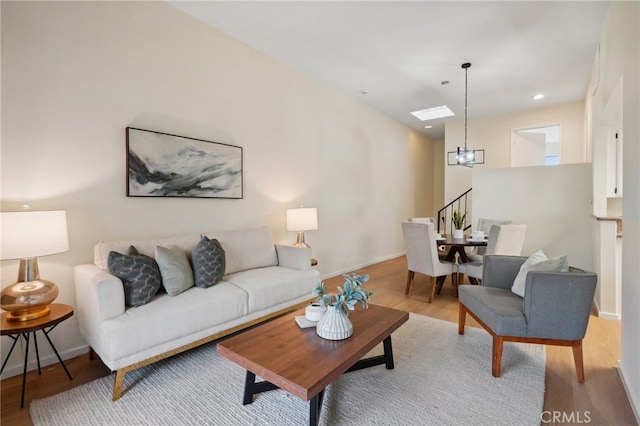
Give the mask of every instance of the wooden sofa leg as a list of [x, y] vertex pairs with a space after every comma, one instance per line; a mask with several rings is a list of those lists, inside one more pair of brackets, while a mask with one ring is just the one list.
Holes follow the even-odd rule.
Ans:
[[501, 361], [503, 349], [503, 345], [504, 339], [502, 336], [493, 336], [493, 346], [492, 353], [493, 357], [492, 362], [492, 375], [495, 377], [500, 377], [501, 371], [500, 373], [501, 367]]
[[582, 340], [579, 340], [572, 346], [575, 365], [577, 377], [579, 383], [584, 383], [584, 376], [583, 359]]
[[461, 303], [459, 303], [459, 309], [458, 330], [458, 334], [460, 335], [464, 335], [465, 324], [466, 322], [466, 314], [467, 310], [465, 306]]
[[430, 304], [435, 297], [437, 288], [437, 278], [435, 277], [431, 277], [431, 285], [432, 283], [430, 295], [428, 301]]
[[120, 369], [116, 371], [114, 383], [114, 387], [113, 392], [112, 401], [117, 401], [122, 395], [122, 389], [124, 384], [124, 380], [126, 373], [125, 369]]
[[415, 273], [414, 271], [408, 271], [406, 284], [405, 291], [405, 295], [408, 295], [411, 284], [414, 277]]
[[94, 350], [90, 346], [89, 351], [89, 360], [91, 361], [95, 360], [95, 355], [96, 355]]

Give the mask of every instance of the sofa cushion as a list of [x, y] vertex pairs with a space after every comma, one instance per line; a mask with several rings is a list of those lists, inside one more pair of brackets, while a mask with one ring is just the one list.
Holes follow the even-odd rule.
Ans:
[[114, 251], [110, 252], [108, 259], [108, 267], [110, 272], [122, 280], [124, 286], [125, 300], [125, 305], [136, 307], [144, 304], [151, 300], [158, 291], [161, 285], [161, 278], [160, 271], [157, 264], [153, 258], [139, 253], [134, 246], [130, 246], [127, 254], [122, 254]]
[[140, 253], [151, 257], [155, 256], [155, 248], [158, 246], [171, 247], [175, 247], [179, 248], [185, 252], [190, 254], [202, 237], [198, 234], [190, 234], [181, 236], [158, 239], [136, 240], [125, 240], [103, 241], [97, 243], [94, 247], [94, 261], [95, 265], [105, 270], [108, 270], [108, 256], [111, 251], [126, 252], [127, 248], [133, 244]]
[[226, 253], [226, 273], [230, 274], [241, 271], [252, 269], [278, 265], [278, 260], [275, 247], [273, 241], [269, 228], [265, 227], [261, 227], [253, 229], [212, 233], [204, 233], [207, 237], [216, 239], [220, 242]]
[[225, 280], [244, 290], [248, 295], [248, 314], [307, 295], [312, 299], [312, 292], [319, 280], [317, 271], [313, 270], [304, 271], [280, 267], [265, 267], [235, 273], [226, 276]]
[[[269, 228], [265, 226], [253, 229], [229, 231], [212, 232], [202, 233], [210, 239], [217, 239], [225, 250], [226, 266], [225, 270], [227, 274], [254, 268], [278, 265], [278, 259]], [[195, 234], [158, 239], [140, 240], [127, 240], [100, 242], [94, 246], [94, 262], [98, 267], [107, 270], [107, 262], [109, 251], [125, 252], [130, 245], [134, 245], [141, 253], [153, 257], [155, 253], [155, 247], [159, 245], [164, 246], [176, 246], [190, 254], [201, 238], [201, 235]]]
[[113, 319], [104, 321], [101, 326], [101, 338], [109, 341], [103, 345], [109, 350], [105, 357], [111, 360], [117, 360], [181, 338], [236, 319], [246, 315], [247, 294], [242, 290], [222, 280], [216, 285], [206, 289], [194, 287], [173, 297], [163, 293], [159, 294], [149, 303], [134, 309], [127, 309], [125, 313]]
[[192, 261], [194, 277], [194, 282], [197, 287], [206, 288], [210, 287], [218, 283], [225, 274], [225, 251], [217, 240], [203, 236], [192, 252]]
[[162, 281], [162, 285], [166, 291], [171, 296], [175, 296], [193, 286], [194, 284], [193, 272], [189, 261], [185, 252], [176, 247], [169, 247], [157, 246], [155, 252], [155, 258], [160, 270]]

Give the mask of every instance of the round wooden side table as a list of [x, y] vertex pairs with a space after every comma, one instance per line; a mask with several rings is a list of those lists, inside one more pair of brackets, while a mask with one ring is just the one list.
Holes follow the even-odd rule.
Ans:
[[1, 327], [1, 335], [10, 337], [14, 341], [1, 367], [0, 374], [2, 373], [12, 352], [18, 341], [22, 338], [26, 342], [25, 349], [22, 383], [21, 408], [24, 408], [24, 402], [29, 349], [30, 335], [32, 335], [35, 347], [38, 371], [39, 376], [41, 373], [38, 346], [36, 335], [36, 331], [41, 330], [46, 338], [70, 380], [72, 380], [72, 377], [56, 349], [48, 334], [60, 323], [73, 315], [73, 308], [68, 305], [54, 303], [50, 305], [50, 313], [42, 317], [27, 321], [7, 321], [8, 312], [2, 313], [0, 321]]

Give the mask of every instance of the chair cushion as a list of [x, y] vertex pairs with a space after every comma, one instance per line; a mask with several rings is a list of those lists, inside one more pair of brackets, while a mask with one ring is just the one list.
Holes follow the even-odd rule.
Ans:
[[515, 279], [511, 289], [513, 293], [524, 298], [525, 292], [526, 277], [529, 271], [568, 272], [568, 260], [566, 255], [556, 257], [552, 259], [548, 259], [546, 255], [540, 250], [531, 255], [522, 265], [518, 274]]
[[512, 293], [510, 289], [506, 289], [491, 287], [468, 285], [463, 285], [458, 287], [459, 295], [459, 301], [497, 335], [508, 336], [527, 336], [527, 323], [522, 308], [524, 299]]

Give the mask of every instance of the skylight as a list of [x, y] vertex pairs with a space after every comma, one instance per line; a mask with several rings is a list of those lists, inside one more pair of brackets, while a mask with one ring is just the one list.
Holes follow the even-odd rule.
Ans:
[[410, 113], [422, 121], [430, 120], [440, 118], [454, 116], [455, 114], [445, 105], [431, 108], [412, 112]]

